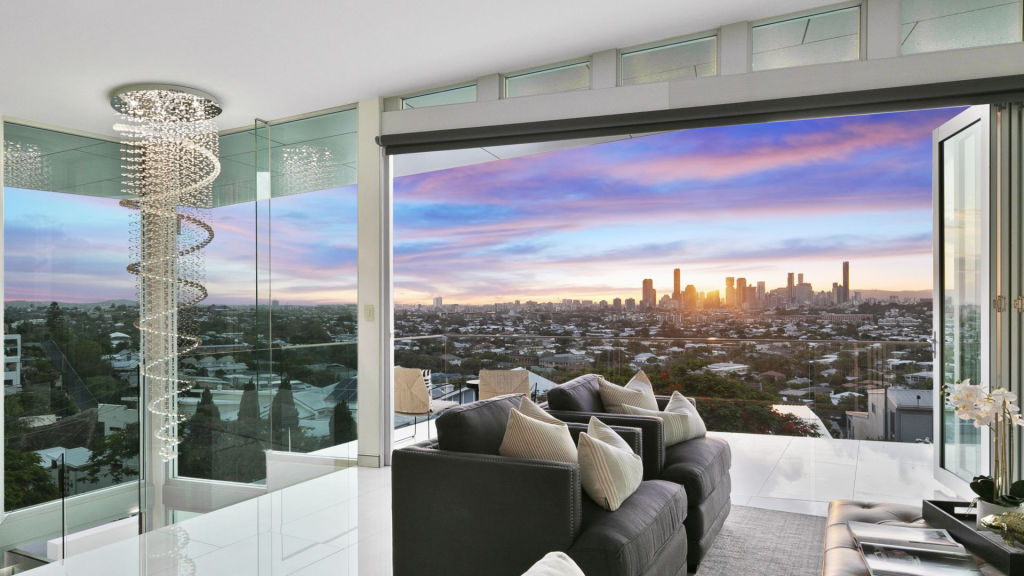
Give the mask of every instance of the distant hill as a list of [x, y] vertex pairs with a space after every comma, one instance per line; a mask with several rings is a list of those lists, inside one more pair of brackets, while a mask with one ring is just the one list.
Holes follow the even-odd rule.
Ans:
[[933, 294], [932, 290], [910, 290], [900, 291], [878, 290], [854, 290], [861, 293], [863, 299], [868, 299], [872, 298], [882, 300], [887, 300], [891, 297], [925, 299], [932, 298]]
[[[85, 303], [76, 303], [58, 302], [61, 306], [66, 307], [90, 308], [98, 306], [103, 307], [108, 307], [112, 305], [126, 305], [133, 306], [138, 304], [136, 300], [119, 299], [117, 300], [107, 300], [99, 302]], [[48, 305], [50, 301], [36, 301], [10, 300], [4, 302], [4, 305], [10, 307], [16, 307], [44, 306]]]

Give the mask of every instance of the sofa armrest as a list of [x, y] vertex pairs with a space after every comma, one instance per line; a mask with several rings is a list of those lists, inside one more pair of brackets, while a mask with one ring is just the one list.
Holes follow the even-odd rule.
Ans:
[[568, 549], [580, 531], [582, 513], [580, 475], [578, 464], [512, 458], [490, 455], [441, 451], [429, 443], [394, 451], [392, 458], [392, 522], [394, 575], [443, 574], [455, 576], [484, 574], [517, 575], [527, 570], [532, 563], [549, 551]]
[[592, 415], [606, 424], [613, 426], [633, 427], [641, 429], [642, 443], [642, 452], [638, 452], [643, 458], [645, 480], [657, 479], [664, 465], [665, 454], [663, 424], [661, 419], [651, 416], [640, 416], [620, 414], [549, 410], [550, 414], [563, 421], [587, 423]]
[[[636, 454], [643, 456], [642, 435], [641, 429], [636, 427], [614, 426], [610, 426], [615, 432], [627, 442]], [[566, 422], [574, 442], [578, 443], [579, 433], [587, 431], [589, 425], [578, 422]]]

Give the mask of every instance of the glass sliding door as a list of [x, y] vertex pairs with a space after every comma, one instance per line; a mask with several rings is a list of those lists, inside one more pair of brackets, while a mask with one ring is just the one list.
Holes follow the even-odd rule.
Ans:
[[934, 301], [936, 352], [934, 365], [937, 403], [942, 413], [936, 424], [936, 473], [939, 478], [956, 483], [954, 477], [968, 483], [975, 475], [987, 473], [989, 458], [987, 430], [975, 428], [972, 423], [958, 419], [946, 401], [947, 389], [964, 379], [991, 386], [989, 363], [992, 290], [990, 280], [990, 151], [990, 106], [976, 106], [968, 109], [934, 131], [933, 138], [933, 180], [935, 219], [934, 242], [936, 283]]

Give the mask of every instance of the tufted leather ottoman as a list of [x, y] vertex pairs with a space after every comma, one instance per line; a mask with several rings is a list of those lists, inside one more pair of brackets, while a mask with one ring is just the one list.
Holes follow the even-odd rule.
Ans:
[[[870, 576], [870, 572], [859, 552], [846, 523], [850, 521], [907, 526], [925, 527], [929, 525], [923, 520], [921, 506], [868, 502], [849, 500], [834, 500], [830, 503], [827, 517], [822, 572], [822, 576]], [[979, 565], [985, 576], [998, 576], [1003, 574], [991, 566], [979, 560]]]

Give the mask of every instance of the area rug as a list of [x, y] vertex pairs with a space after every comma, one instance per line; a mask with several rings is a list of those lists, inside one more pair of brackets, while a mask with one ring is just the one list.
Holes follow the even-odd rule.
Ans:
[[734, 505], [722, 529], [709, 552], [698, 567], [697, 576], [752, 576], [761, 575], [784, 576], [820, 576], [826, 518], [801, 514], [738, 506]]

